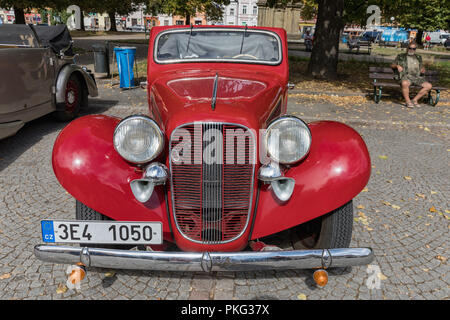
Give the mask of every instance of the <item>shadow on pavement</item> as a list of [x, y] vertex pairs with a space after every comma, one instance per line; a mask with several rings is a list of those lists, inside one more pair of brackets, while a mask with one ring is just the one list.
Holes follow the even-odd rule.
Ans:
[[[42, 138], [56, 131], [62, 130], [69, 122], [65, 123], [59, 122], [53, 118], [52, 114], [47, 115], [26, 123], [24, 127], [18, 131], [16, 135], [0, 140], [0, 173], [18, 158], [25, 152], [37, 143], [42, 140]], [[94, 105], [90, 98], [89, 103], [93, 106], [86, 109], [81, 110], [80, 116], [82, 116], [104, 112], [118, 103], [118, 100], [96, 100]], [[47, 152], [51, 152], [50, 148]]]

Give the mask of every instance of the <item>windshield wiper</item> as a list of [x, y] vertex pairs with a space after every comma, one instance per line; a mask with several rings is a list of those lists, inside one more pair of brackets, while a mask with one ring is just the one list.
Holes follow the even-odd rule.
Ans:
[[242, 39], [240, 51], [240, 54], [242, 54], [243, 47], [244, 41], [245, 36], [247, 31], [248, 26], [246, 24]]

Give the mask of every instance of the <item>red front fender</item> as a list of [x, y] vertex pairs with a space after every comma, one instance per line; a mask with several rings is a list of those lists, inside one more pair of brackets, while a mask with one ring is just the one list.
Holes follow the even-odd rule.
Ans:
[[366, 146], [362, 138], [355, 130], [344, 124], [330, 121], [322, 121], [309, 124], [312, 135], [312, 143], [309, 154], [306, 159], [286, 172], [285, 176], [295, 178], [295, 187], [292, 197], [285, 203], [281, 203], [272, 192], [270, 185], [264, 185], [260, 191], [259, 201], [251, 239], [255, 239], [282, 231], [308, 221], [325, 214], [341, 206], [351, 200], [362, 190], [369, 180], [371, 168], [370, 157]]
[[120, 119], [101, 115], [91, 115], [74, 120], [61, 132], [55, 142], [52, 160], [54, 172], [61, 185], [74, 197], [89, 207], [115, 220], [122, 221], [137, 221], [161, 221], [163, 225], [163, 235], [165, 240], [171, 240], [172, 236], [169, 227], [165, 198], [162, 186], [156, 187], [149, 201], [144, 204], [137, 201], [133, 195], [129, 185], [130, 181], [141, 177], [142, 173], [135, 172], [135, 168], [123, 160], [113, 147], [113, 132]]

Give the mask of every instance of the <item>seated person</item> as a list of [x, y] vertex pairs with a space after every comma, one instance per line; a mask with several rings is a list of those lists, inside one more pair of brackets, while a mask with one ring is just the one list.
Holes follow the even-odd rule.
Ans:
[[[422, 57], [415, 53], [417, 46], [415, 42], [411, 42], [407, 48], [406, 53], [400, 54], [397, 56], [393, 64], [391, 64], [391, 68], [397, 70], [398, 74], [396, 78], [400, 81], [403, 96], [406, 102], [406, 107], [411, 108], [419, 106], [418, 102], [420, 98], [430, 91], [432, 87], [431, 83], [428, 82], [420, 75], [425, 73], [425, 69], [422, 62]], [[410, 100], [409, 93], [409, 87], [412, 85], [421, 86], [422, 88], [412, 100]]]

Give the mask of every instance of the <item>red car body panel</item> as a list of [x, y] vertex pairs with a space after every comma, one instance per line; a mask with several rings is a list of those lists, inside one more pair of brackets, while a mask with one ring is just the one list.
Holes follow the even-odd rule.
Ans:
[[130, 180], [141, 178], [142, 174], [136, 167], [129, 164], [115, 151], [113, 144], [113, 137], [114, 129], [121, 119], [100, 115], [91, 115], [82, 117], [71, 122], [59, 135], [54, 144], [52, 162], [53, 168], [56, 176], [61, 185], [75, 198], [89, 207], [115, 220], [122, 221], [161, 221], [163, 225], [163, 237], [169, 241], [172, 237], [169, 227], [164, 193], [162, 188], [156, 188], [149, 201], [144, 204], [137, 201], [133, 195], [129, 185]]
[[253, 239], [263, 237], [290, 228], [318, 217], [343, 205], [355, 197], [365, 186], [369, 180], [371, 169], [369, 153], [363, 140], [357, 132], [345, 124], [331, 121], [321, 121], [308, 124], [312, 135], [312, 142], [309, 154], [303, 161], [285, 172], [285, 176], [295, 178], [295, 187], [291, 199], [285, 203], [280, 202], [274, 195], [269, 186], [261, 187], [254, 227], [251, 237]]
[[[349, 201], [358, 194], [367, 183], [370, 173], [370, 159], [366, 146], [358, 133], [344, 124], [324, 121], [309, 124], [312, 135], [312, 143], [309, 154], [306, 158], [286, 171], [285, 176], [295, 178], [296, 184], [291, 200], [281, 204], [275, 197], [269, 186], [258, 182], [257, 173], [260, 166], [259, 160], [255, 167], [254, 189], [250, 215], [247, 227], [239, 238], [227, 243], [209, 245], [188, 240], [176, 229], [173, 215], [170, 186], [157, 186], [150, 200], [144, 204], [137, 201], [131, 192], [130, 181], [142, 177], [141, 168], [124, 160], [115, 150], [113, 144], [114, 129], [120, 119], [107, 116], [96, 115], [83, 117], [70, 123], [60, 134], [55, 143], [53, 153], [53, 166], [56, 176], [64, 188], [77, 199], [89, 207], [115, 220], [122, 221], [160, 221], [163, 225], [163, 240], [174, 241], [184, 251], [238, 251], [247, 246], [248, 240], [263, 237], [292, 227], [328, 213]], [[169, 169], [168, 144], [172, 131], [181, 125], [198, 121], [225, 122], [243, 125], [255, 132], [257, 150], [259, 146], [259, 129], [265, 129], [271, 120], [286, 113], [287, 100], [288, 63], [286, 34], [283, 29], [271, 28], [257, 28], [274, 32], [281, 38], [283, 61], [278, 66], [235, 63], [188, 63], [158, 64], [153, 60], [154, 42], [157, 34], [163, 30], [180, 27], [153, 27], [150, 36], [148, 67], [148, 92], [149, 114], [158, 123], [165, 135], [166, 146], [163, 153], [155, 161], [165, 163]], [[211, 105], [214, 77], [219, 75], [216, 107], [212, 109]]]

